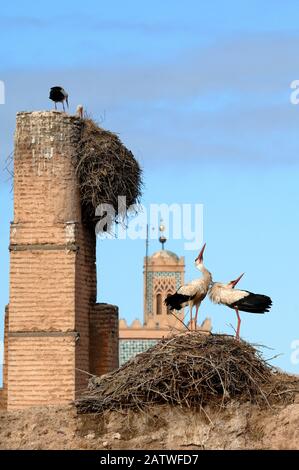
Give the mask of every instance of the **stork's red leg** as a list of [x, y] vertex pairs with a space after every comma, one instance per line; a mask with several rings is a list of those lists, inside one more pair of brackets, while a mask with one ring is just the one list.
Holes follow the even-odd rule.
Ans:
[[195, 331], [197, 328], [197, 320], [199, 307], [199, 303], [196, 307], [195, 322]]
[[194, 329], [193, 328], [193, 322], [192, 311], [193, 305], [191, 304], [189, 304], [190, 312], [190, 330]]
[[240, 340], [240, 334], [239, 336], [240, 332], [241, 320], [238, 309], [236, 308], [235, 310], [237, 315], [238, 321], [236, 335], [236, 339], [239, 340]]

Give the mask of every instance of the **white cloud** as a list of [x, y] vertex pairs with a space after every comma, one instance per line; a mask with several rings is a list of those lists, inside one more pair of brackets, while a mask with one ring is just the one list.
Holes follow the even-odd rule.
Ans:
[[282, 164], [296, 163], [298, 158], [298, 144], [295, 138], [299, 119], [298, 108], [289, 102], [290, 82], [297, 78], [299, 63], [296, 52], [296, 36], [268, 34], [258, 34], [253, 36], [242, 36], [215, 42], [202, 48], [187, 51], [175, 60], [170, 58], [166, 63], [135, 64], [129, 61], [126, 65], [122, 63], [104, 64], [96, 68], [79, 67], [73, 68], [10, 71], [3, 76], [6, 86], [6, 105], [0, 107], [1, 132], [0, 136], [1, 146], [0, 151], [2, 163], [12, 150], [15, 113], [21, 110], [53, 108], [48, 99], [48, 88], [53, 85], [63, 85], [70, 93], [71, 113], [79, 102], [96, 118], [106, 117], [102, 125], [118, 133], [124, 142], [143, 163], [187, 160], [192, 161], [216, 161]]

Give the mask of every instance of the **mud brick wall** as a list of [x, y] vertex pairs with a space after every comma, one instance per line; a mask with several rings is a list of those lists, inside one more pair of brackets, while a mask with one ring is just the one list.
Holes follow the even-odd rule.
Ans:
[[95, 304], [90, 313], [90, 372], [95, 375], [99, 376], [118, 368], [119, 364], [119, 353], [118, 349], [119, 335], [118, 309], [116, 306], [103, 303]]
[[[76, 256], [75, 299], [75, 329], [80, 333], [80, 337], [76, 344], [75, 366], [76, 368], [76, 381], [75, 385], [76, 395], [77, 397], [87, 385], [90, 377], [78, 369], [89, 372], [90, 371], [89, 356], [90, 343], [89, 334], [90, 329], [89, 324], [90, 320], [89, 315], [90, 310], [94, 305], [96, 301], [96, 292], [97, 288], [96, 281], [96, 261], [95, 252], [96, 246], [95, 233], [82, 225], [78, 232], [77, 241], [81, 247]], [[98, 360], [105, 360], [103, 357]]]
[[[10, 298], [8, 332], [8, 410], [19, 409], [34, 405], [49, 404], [62, 404], [71, 401], [86, 386], [88, 376], [79, 370], [90, 372], [89, 332], [89, 314], [96, 300], [95, 232], [82, 223], [80, 198], [72, 159], [81, 127], [80, 119], [60, 112], [44, 112], [18, 113], [15, 137], [14, 219], [11, 225], [10, 246]], [[110, 357], [99, 359], [105, 364], [112, 362]]]

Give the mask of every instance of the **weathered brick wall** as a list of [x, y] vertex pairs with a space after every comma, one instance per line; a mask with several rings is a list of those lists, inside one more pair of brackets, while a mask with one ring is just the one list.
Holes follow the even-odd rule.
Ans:
[[[74, 153], [74, 144], [79, 135], [80, 129], [80, 121], [76, 117], [53, 111], [54, 112], [44, 112], [18, 113], [15, 137], [15, 148], [14, 157], [15, 161], [14, 176], [14, 222], [24, 230], [28, 224], [32, 224], [31, 228], [38, 228], [42, 234], [47, 226], [49, 230], [47, 241], [54, 231], [64, 228], [63, 224], [67, 221], [79, 221], [81, 216], [75, 172], [70, 158]], [[36, 238], [33, 230], [28, 234], [40, 241], [39, 232]], [[59, 235], [58, 241], [62, 242]]]
[[67, 403], [75, 398], [86, 387], [89, 373], [104, 373], [118, 366], [118, 313], [116, 307], [95, 304], [96, 296], [95, 234], [93, 229], [82, 222], [80, 197], [72, 158], [81, 129], [80, 119], [58, 112], [18, 113], [15, 138], [14, 201], [14, 219], [11, 225], [10, 248], [10, 298], [8, 332], [8, 410], [19, 409], [34, 405]]
[[7, 366], [8, 350], [8, 332], [9, 310], [7, 305], [5, 309], [4, 324], [4, 345], [3, 366], [3, 384], [1, 389], [0, 387], [0, 409], [6, 409], [7, 407], [7, 378], [8, 370]]
[[96, 255], [95, 251], [96, 247], [95, 232], [87, 227], [81, 226], [78, 235], [78, 241], [81, 247], [76, 258], [76, 283], [75, 292], [76, 310], [75, 315], [76, 321], [75, 325], [76, 331], [80, 331], [80, 337], [76, 347], [76, 356], [75, 358], [76, 372], [76, 396], [86, 387], [90, 377], [80, 370], [89, 372], [90, 368], [89, 359], [89, 314], [90, 310], [96, 301]]
[[118, 309], [116, 306], [103, 303], [94, 305], [90, 312], [90, 372], [95, 375], [101, 375], [118, 368], [119, 362], [119, 355], [118, 346], [119, 334]]
[[[77, 118], [56, 112], [18, 113], [15, 140], [14, 219], [11, 228], [10, 298], [8, 392], [8, 409], [24, 408], [31, 405], [65, 403], [75, 398], [75, 389], [84, 382], [75, 367], [89, 371], [89, 327], [88, 314], [90, 301], [94, 301], [96, 293], [95, 263], [95, 247], [94, 236], [82, 225], [80, 199], [72, 157], [80, 130], [80, 122]], [[76, 332], [80, 332], [80, 342], [76, 341]]]
[[74, 351], [74, 337], [63, 334], [59, 337], [41, 333], [29, 334], [24, 333], [24, 336], [10, 336], [9, 341], [9, 361], [8, 410], [19, 409], [31, 406], [69, 403], [74, 397], [75, 368]]

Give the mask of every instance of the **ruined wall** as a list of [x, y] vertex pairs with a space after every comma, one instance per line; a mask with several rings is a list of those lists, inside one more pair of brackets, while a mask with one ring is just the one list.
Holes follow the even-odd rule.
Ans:
[[90, 312], [90, 372], [95, 375], [101, 375], [118, 368], [119, 362], [118, 342], [119, 338], [118, 315], [118, 309], [116, 306], [103, 303], [100, 303], [93, 306]]
[[[75, 295], [75, 327], [76, 331], [80, 332], [80, 337], [77, 342], [75, 359], [76, 375], [76, 381], [75, 385], [76, 391], [76, 396], [86, 387], [90, 377], [80, 370], [90, 372], [89, 353], [90, 345], [89, 334], [90, 330], [89, 325], [89, 314], [96, 301], [96, 292], [97, 288], [96, 283], [96, 244], [95, 233], [83, 225], [81, 225], [78, 231], [77, 241], [81, 247], [77, 254], [76, 260]], [[103, 357], [98, 360], [105, 360]]]
[[18, 113], [15, 141], [14, 198], [14, 219], [11, 225], [10, 250], [10, 300], [8, 374], [8, 409], [17, 409], [40, 404], [62, 404], [74, 399], [77, 391], [87, 384], [87, 376], [75, 368], [89, 371], [89, 309], [96, 298], [95, 239], [93, 231], [83, 225], [81, 218], [81, 205], [72, 158], [80, 130], [80, 119], [58, 112], [44, 112]]

